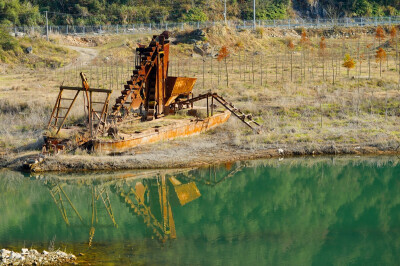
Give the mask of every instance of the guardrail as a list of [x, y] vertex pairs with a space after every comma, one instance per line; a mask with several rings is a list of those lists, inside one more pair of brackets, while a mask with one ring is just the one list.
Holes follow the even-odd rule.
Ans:
[[[114, 34], [127, 34], [148, 33], [159, 32], [165, 30], [173, 31], [174, 30], [182, 30], [186, 28], [198, 29], [208, 27], [215, 25], [223, 25], [223, 21], [210, 21], [206, 22], [177, 22], [129, 24], [125, 25], [95, 25], [91, 26], [57, 25], [49, 25], [48, 30], [48, 34], [74, 35], [91, 35]], [[295, 19], [279, 20], [264, 20], [248, 21], [244, 20], [240, 21], [227, 21], [227, 25], [239, 29], [250, 29], [255, 27], [272, 28], [274, 27], [287, 29], [300, 28], [330, 28], [335, 26], [342, 27], [376, 26], [381, 25], [395, 25], [400, 24], [400, 17], [396, 16], [390, 17], [370, 17], [350, 18], [328, 19], [303, 19], [299, 18]], [[16, 26], [8, 28], [10, 32], [15, 35], [36, 35], [34, 34], [46, 35], [46, 26]]]

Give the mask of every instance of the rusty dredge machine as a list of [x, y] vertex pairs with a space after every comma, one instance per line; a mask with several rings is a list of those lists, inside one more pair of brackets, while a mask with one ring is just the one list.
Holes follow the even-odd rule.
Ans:
[[[59, 94], [48, 124], [48, 132], [54, 132], [45, 136], [45, 143], [42, 152], [57, 152], [65, 149], [72, 148], [71, 143], [77, 146], [83, 146], [90, 149], [97, 149], [110, 152], [121, 151], [139, 145], [199, 133], [225, 122], [232, 113], [254, 131], [260, 131], [260, 125], [252, 119], [251, 115], [247, 115], [215, 93], [207, 93], [193, 97], [192, 91], [196, 78], [168, 76], [169, 62], [169, 53], [170, 45], [167, 31], [159, 35], [155, 35], [148, 46], [140, 45], [136, 49], [135, 70], [113, 105], [109, 111], [109, 103], [112, 90], [91, 88], [82, 72], [82, 87], [73, 87], [61, 86]], [[160, 119], [167, 119], [168, 115], [172, 114], [184, 108], [193, 109], [194, 102], [207, 99], [207, 117], [203, 119], [197, 118], [184, 121], [176, 121], [163, 128], [150, 128], [146, 130], [134, 130], [122, 133], [118, 131], [126, 121], [149, 122]], [[88, 116], [84, 127], [70, 126], [64, 127], [66, 120], [80, 92], [83, 92]], [[216, 112], [214, 100], [227, 109], [225, 112]], [[65, 98], [65, 91], [74, 91], [73, 97]], [[104, 95], [105, 101], [94, 100], [95, 93], [98, 96]], [[59, 134], [61, 130], [65, 134]]]

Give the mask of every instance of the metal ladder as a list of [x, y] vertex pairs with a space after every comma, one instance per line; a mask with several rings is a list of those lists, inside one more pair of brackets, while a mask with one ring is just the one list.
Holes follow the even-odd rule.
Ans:
[[[227, 101], [216, 93], [212, 93], [210, 92], [208, 93], [199, 95], [190, 99], [182, 101], [178, 101], [176, 104], [178, 105], [178, 109], [182, 109], [185, 105], [187, 106], [192, 105], [193, 107], [193, 103], [200, 100], [207, 99], [207, 116], [208, 114], [208, 106], [209, 98], [214, 99], [218, 102], [244, 123], [255, 132], [259, 134], [262, 132], [262, 127], [259, 123], [254, 120], [252, 114], [247, 114], [243, 113], [240, 109], [236, 107], [231, 103]], [[211, 116], [213, 113], [213, 100], [211, 103]]]
[[[108, 111], [110, 97], [113, 90], [101, 89], [89, 88], [86, 78], [84, 73], [80, 73], [82, 80], [82, 87], [74, 87], [60, 86], [60, 90], [55, 104], [49, 121], [47, 127], [47, 129], [53, 128], [57, 130], [56, 135], [58, 134], [64, 125], [67, 118], [80, 92], [83, 91], [86, 97], [87, 105], [86, 107], [88, 111], [88, 124], [91, 138], [96, 137], [100, 133], [104, 133], [104, 129], [106, 128], [107, 115]], [[93, 101], [93, 93], [106, 93], [105, 101]], [[64, 91], [76, 91], [76, 92], [73, 98], [63, 98], [62, 96]], [[102, 110], [94, 110], [92, 106], [99, 106], [100, 105]], [[70, 104], [68, 105], [63, 104], [66, 100]], [[64, 109], [67, 112], [63, 112]]]

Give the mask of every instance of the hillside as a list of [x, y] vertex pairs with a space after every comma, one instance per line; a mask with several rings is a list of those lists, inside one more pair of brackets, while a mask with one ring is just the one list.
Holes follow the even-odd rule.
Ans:
[[[122, 24], [159, 22], [206, 21], [219, 21], [223, 19], [224, 1], [198, 0], [173, 0], [169, 1], [151, 0], [71, 0], [55, 1], [33, 0], [6, 0], [0, 2], [0, 24], [17, 25], [43, 25], [45, 21], [44, 11], [49, 11], [50, 24], [64, 25]], [[342, 1], [324, 0], [257, 0], [256, 5], [256, 19], [281, 19], [294, 17], [313, 18], [334, 18], [346, 16], [372, 16], [399, 15], [400, 1], [368, 0], [346, 0]], [[253, 0], [227, 0], [227, 18], [232, 20], [253, 18]]]

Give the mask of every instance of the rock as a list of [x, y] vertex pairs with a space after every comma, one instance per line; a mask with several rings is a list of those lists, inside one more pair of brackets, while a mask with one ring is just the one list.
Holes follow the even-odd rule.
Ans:
[[37, 250], [33, 249], [32, 248], [29, 252], [30, 254], [35, 255], [36, 255], [36, 256], [40, 254]]
[[19, 260], [21, 258], [21, 254], [16, 252], [14, 252], [12, 251], [9, 258], [11, 260]]
[[1, 248], [0, 253], [1, 258], [8, 258], [10, 255], [11, 253], [12, 252], [6, 249], [2, 249]]
[[202, 50], [207, 50], [211, 48], [211, 47], [210, 43], [206, 42], [208, 43], [204, 43], [202, 48], [204, 49]]
[[46, 256], [47, 255], [50, 253], [45, 250], [43, 250], [42, 254]]
[[33, 51], [33, 50], [32, 46], [30, 46], [26, 48], [25, 51], [27, 54], [31, 54]]
[[28, 253], [28, 249], [24, 248], [21, 249], [21, 254], [23, 255], [27, 255]]
[[57, 251], [56, 254], [57, 255], [63, 257], [67, 257], [67, 254], [66, 253], [61, 251]]
[[201, 48], [196, 45], [193, 47], [193, 51], [198, 54], [202, 56], [204, 56], [204, 52]]

